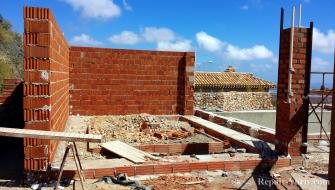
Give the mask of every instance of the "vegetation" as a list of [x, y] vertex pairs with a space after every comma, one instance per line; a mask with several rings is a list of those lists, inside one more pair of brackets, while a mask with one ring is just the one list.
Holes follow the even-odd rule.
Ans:
[[14, 31], [13, 32], [12, 26], [10, 22], [6, 20], [0, 15], [0, 90], [2, 85], [3, 79], [8, 78], [22, 78], [23, 76], [23, 51], [22, 36], [18, 33]]

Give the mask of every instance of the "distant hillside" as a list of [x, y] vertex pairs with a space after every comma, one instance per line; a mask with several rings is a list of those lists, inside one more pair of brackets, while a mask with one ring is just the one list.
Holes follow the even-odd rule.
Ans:
[[23, 47], [22, 38], [21, 34], [18, 33], [12, 30], [12, 26], [10, 22], [6, 20], [0, 15], [0, 87], [1, 89], [3, 79], [6, 78], [23, 78]]

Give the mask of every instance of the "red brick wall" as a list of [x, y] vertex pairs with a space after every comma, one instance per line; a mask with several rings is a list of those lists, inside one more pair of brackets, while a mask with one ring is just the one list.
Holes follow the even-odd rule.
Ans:
[[70, 47], [70, 114], [74, 115], [78, 114], [82, 115], [131, 114], [139, 113], [160, 114], [193, 114], [193, 89], [194, 53], [153, 51], [113, 49], [101, 48]]
[[14, 96], [22, 96], [22, 94], [17, 94], [18, 92], [16, 91], [22, 83], [23, 82], [19, 79], [4, 79], [3, 82], [3, 87], [1, 91], [0, 89], [0, 105], [6, 104], [11, 102], [11, 100], [13, 97]]
[[309, 65], [311, 57], [309, 50], [312, 44], [310, 37], [311, 33], [311, 28], [303, 28], [299, 29], [295, 28], [293, 54], [293, 67], [295, 71], [292, 77], [292, 86], [293, 96], [290, 103], [287, 102], [288, 84], [289, 57], [290, 47], [290, 35], [291, 29], [289, 28], [281, 31], [280, 48], [280, 57], [278, 75], [278, 88], [276, 122], [276, 150], [283, 154], [289, 154], [292, 156], [299, 156], [304, 147], [302, 146], [303, 140], [303, 127], [308, 118], [306, 110], [308, 111], [308, 103], [304, 102], [305, 87], [309, 85], [308, 74], [309, 76]]
[[[29, 129], [57, 131], [63, 131], [66, 123], [69, 111], [69, 48], [67, 43], [50, 10], [46, 8], [39, 8], [25, 7], [24, 10], [24, 98], [24, 112], [25, 128]], [[24, 163], [25, 169], [34, 170], [46, 169], [47, 166], [53, 158], [58, 141], [31, 139], [24, 139], [24, 146], [25, 158]]]

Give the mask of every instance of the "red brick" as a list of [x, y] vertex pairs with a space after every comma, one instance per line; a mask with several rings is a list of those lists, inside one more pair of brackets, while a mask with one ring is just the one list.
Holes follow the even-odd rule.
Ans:
[[104, 176], [114, 176], [116, 173], [116, 169], [114, 168], [98, 168], [100, 169], [95, 169], [94, 176], [94, 178], [100, 178]]
[[[49, 9], [40, 8], [24, 7], [24, 25], [24, 53], [25, 57], [24, 64], [25, 75], [24, 94], [24, 111], [25, 129], [31, 129], [58, 131], [63, 131], [67, 120], [68, 115], [69, 85], [69, 48], [63, 35]], [[37, 162], [35, 161], [40, 155], [35, 152], [29, 152], [30, 155], [29, 160], [25, 161], [25, 169], [30, 170], [35, 170], [44, 169], [53, 159], [58, 142], [54, 141], [34, 139], [24, 139], [24, 145], [27, 150], [34, 149], [43, 145], [47, 150], [42, 161]]]
[[190, 166], [190, 170], [193, 171], [209, 170], [208, 167], [208, 163], [206, 162], [194, 162], [189, 164]]
[[49, 21], [45, 20], [29, 20], [25, 19], [24, 24], [24, 31], [28, 33], [28, 32], [39, 33], [49, 33], [50, 31], [50, 26]]
[[143, 166], [136, 166], [135, 169], [135, 175], [150, 175], [154, 174], [154, 165], [145, 165]]
[[240, 161], [226, 161], [225, 164], [225, 171], [236, 171], [240, 170]]
[[116, 166], [115, 171], [116, 175], [118, 173], [125, 173], [129, 176], [134, 176], [135, 174], [135, 167], [133, 166], [128, 166], [124, 167], [117, 167]]
[[185, 162], [186, 163], [176, 163], [172, 165], [173, 169], [173, 173], [178, 173], [189, 172], [191, 171], [190, 166], [190, 164]]
[[[282, 154], [294, 156], [301, 156], [299, 155], [306, 150], [302, 145], [303, 140], [301, 135], [298, 135], [301, 131], [305, 123], [307, 123], [308, 117], [303, 113], [308, 110], [309, 105], [304, 103], [303, 96], [305, 87], [308, 82], [305, 74], [308, 69], [308, 63], [310, 63], [311, 56], [308, 48], [312, 43], [309, 35], [311, 28], [307, 28], [303, 30], [297, 30], [296, 36], [294, 40], [293, 65], [295, 72], [292, 77], [292, 85], [293, 97], [291, 98], [292, 102], [290, 103], [287, 102], [288, 77], [289, 65], [289, 59], [290, 29], [285, 29], [282, 33], [280, 43], [280, 61], [278, 73], [278, 90], [276, 119], [277, 117], [276, 126], [276, 135], [275, 139], [277, 151]], [[274, 139], [270, 136], [266, 137], [270, 139]], [[300, 110], [297, 113], [294, 109]]]
[[171, 164], [163, 164], [161, 165], [155, 165], [154, 168], [154, 173], [157, 174], [166, 174], [173, 173], [173, 168]]
[[210, 161], [212, 162], [208, 162], [208, 170], [224, 170], [225, 168], [225, 162], [223, 161]]

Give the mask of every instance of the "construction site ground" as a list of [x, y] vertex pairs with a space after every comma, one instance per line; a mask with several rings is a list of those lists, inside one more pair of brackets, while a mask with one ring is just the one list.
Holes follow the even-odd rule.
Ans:
[[[214, 139], [199, 133], [194, 133], [190, 134], [185, 137], [168, 138], [166, 135], [164, 138], [164, 134], [174, 132], [186, 132], [181, 128], [193, 128], [186, 122], [178, 121], [178, 117], [158, 117], [146, 114], [136, 115], [114, 116], [70, 116], [65, 131], [69, 132], [99, 134], [103, 135], [103, 141], [106, 142], [114, 140], [118, 140], [126, 143], [132, 145], [157, 144], [177, 144], [181, 143], [185, 144], [200, 143], [216, 142]], [[80, 158], [85, 160], [106, 159], [100, 154], [88, 151], [88, 143], [77, 143]], [[159, 124], [156, 128], [149, 132], [141, 131], [141, 124], [146, 121], [148, 121], [152, 123]], [[60, 162], [64, 152], [66, 142], [61, 142], [55, 157], [55, 162]], [[163, 138], [158, 138], [153, 135], [157, 133], [163, 134]], [[96, 148], [99, 144], [90, 143], [90, 147]]]
[[[185, 173], [131, 176], [130, 179], [138, 181], [142, 185], [151, 187], [155, 190], [184, 189], [200, 190], [205, 189], [294, 189], [307, 189], [313, 186], [313, 190], [326, 189], [326, 185], [322, 185], [327, 179], [329, 151], [329, 145], [325, 140], [317, 144], [310, 144], [308, 148], [308, 154], [304, 155], [305, 160], [303, 165], [300, 165], [277, 169], [267, 170], [270, 168], [257, 168], [256, 170], [230, 171], [217, 170], [213, 171], [197, 171]], [[117, 116], [93, 116], [95, 117], [72, 116], [69, 118], [66, 131], [70, 132], [87, 133], [88, 127], [90, 133], [114, 133], [110, 131], [115, 131], [114, 136], [105, 136], [105, 141], [116, 140], [122, 140], [132, 145], [137, 145], [143, 143], [193, 143], [210, 142], [214, 139], [201, 134], [194, 134], [184, 138], [176, 139], [160, 139], [155, 137], [148, 141], [141, 141], [140, 136], [152, 135], [152, 133], [142, 134], [141, 127], [143, 121], [147, 121], [151, 119], [154, 123], [159, 123], [161, 128], [156, 128], [155, 130], [163, 133], [172, 128], [176, 131], [182, 131], [181, 127], [190, 127], [188, 123], [179, 121], [174, 117], [169, 119], [156, 117], [145, 114], [139, 115]], [[233, 157], [228, 153], [201, 155], [155, 155], [161, 158], [159, 161], [149, 160], [144, 164], [156, 163], [161, 164], [172, 162], [187, 162], [199, 160], [238, 160], [261, 159], [259, 154], [251, 153], [237, 152]], [[133, 165], [135, 164], [126, 159], [115, 156], [102, 155], [88, 151], [87, 143], [77, 143], [81, 160], [84, 168], [101, 168], [124, 165]], [[0, 178], [0, 189], [20, 189], [18, 190], [32, 189], [32, 184], [44, 186], [42, 189], [53, 189], [52, 185], [56, 181], [38, 181], [30, 182], [24, 181], [20, 176], [15, 179]], [[108, 184], [98, 179], [87, 179], [85, 182], [85, 189], [116, 190], [131, 189], [130, 187], [113, 184]], [[53, 165], [58, 168], [63, 154], [64, 148], [66, 144], [61, 142]], [[71, 183], [63, 184], [65, 190], [81, 189], [79, 178], [75, 178]], [[71, 156], [67, 160], [65, 169], [75, 170], [74, 161]], [[307, 185], [303, 182], [316, 183], [315, 187], [311, 184]], [[134, 138], [139, 140], [134, 142]]]

